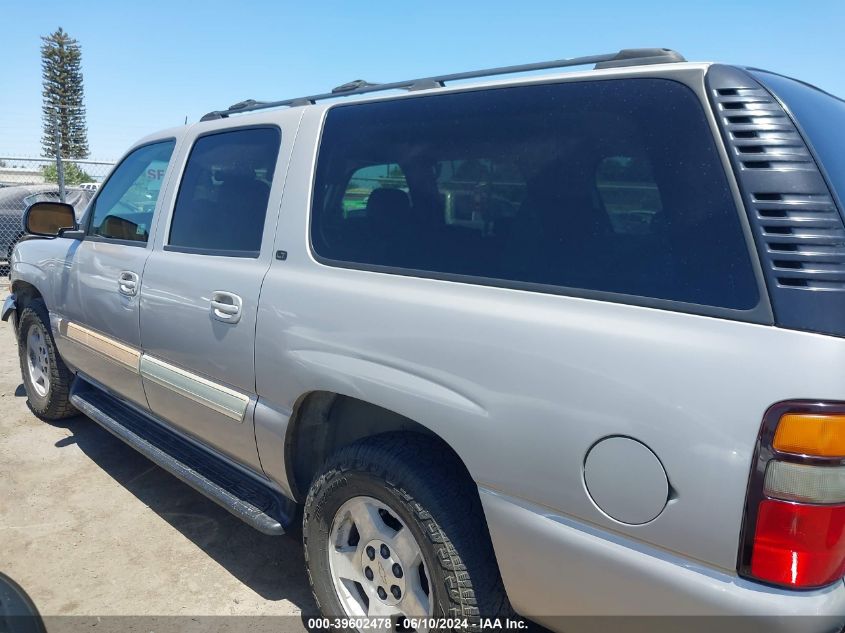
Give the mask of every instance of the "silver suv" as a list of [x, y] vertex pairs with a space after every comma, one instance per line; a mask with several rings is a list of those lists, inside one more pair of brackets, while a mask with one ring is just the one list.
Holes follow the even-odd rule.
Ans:
[[[378, 85], [357, 81], [326, 94], [269, 103], [246, 101], [187, 126], [146, 137], [128, 152], [96, 194], [80, 224], [60, 203], [38, 203], [27, 211], [29, 238], [16, 247], [3, 319], [14, 316], [26, 389], [32, 411], [48, 421], [81, 412], [262, 532], [280, 535], [301, 519], [309, 577], [326, 625], [363, 628], [372, 623], [400, 630], [459, 627], [479, 630], [515, 613], [561, 631], [596, 630], [591, 616], [746, 616], [717, 625], [745, 630], [839, 631], [845, 621], [845, 298], [845, 103], [805, 83], [760, 70], [686, 61], [672, 50], [640, 49], [598, 56]], [[666, 617], [649, 621], [649, 630], [681, 628]], [[555, 69], [586, 64], [596, 69], [567, 73]]]

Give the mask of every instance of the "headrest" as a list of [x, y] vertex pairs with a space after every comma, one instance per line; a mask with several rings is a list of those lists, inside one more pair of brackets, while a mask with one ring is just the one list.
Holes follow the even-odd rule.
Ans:
[[406, 192], [395, 188], [379, 188], [373, 190], [368, 197], [366, 208], [368, 217], [379, 220], [406, 220], [410, 213], [411, 208], [409, 198]]
[[245, 204], [251, 204], [255, 203], [266, 205], [266, 199], [269, 195], [269, 186], [264, 182], [256, 179], [255, 174], [252, 170], [230, 169], [217, 171], [215, 178], [221, 182], [220, 189], [221, 198], [226, 200], [239, 199]]
[[522, 207], [537, 218], [547, 233], [556, 236], [563, 234], [574, 236], [603, 234], [610, 231], [610, 223], [606, 213], [596, 208], [593, 195], [596, 190], [594, 171], [581, 162], [568, 156], [551, 161], [544, 166], [528, 185]]
[[235, 182], [240, 183], [252, 181], [256, 180], [255, 172], [252, 170], [230, 167], [218, 169], [214, 172], [214, 180], [225, 183], [231, 183]]

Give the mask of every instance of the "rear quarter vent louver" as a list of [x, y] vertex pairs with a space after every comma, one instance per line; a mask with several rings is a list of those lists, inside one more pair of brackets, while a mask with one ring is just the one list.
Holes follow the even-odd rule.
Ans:
[[[845, 226], [827, 185], [809, 148], [789, 115], [771, 93], [742, 69], [716, 65], [710, 68], [707, 75], [708, 94], [733, 165], [768, 286], [776, 321], [783, 326], [845, 336]], [[839, 311], [831, 315], [831, 308]]]

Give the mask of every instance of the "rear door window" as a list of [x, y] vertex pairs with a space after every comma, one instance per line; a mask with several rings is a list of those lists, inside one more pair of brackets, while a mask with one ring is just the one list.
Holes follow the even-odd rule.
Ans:
[[665, 79], [640, 78], [513, 87], [336, 106], [327, 113], [318, 159], [312, 209], [311, 240], [315, 255], [326, 263], [551, 292], [588, 291], [744, 310], [756, 307], [759, 297], [748, 248], [733, 197], [700, 101], [687, 86]]
[[270, 190], [281, 140], [280, 130], [275, 127], [237, 129], [203, 136], [195, 142], [186, 164], [173, 212], [167, 249], [200, 254], [213, 254], [248, 257], [257, 257], [259, 253], [267, 214]]

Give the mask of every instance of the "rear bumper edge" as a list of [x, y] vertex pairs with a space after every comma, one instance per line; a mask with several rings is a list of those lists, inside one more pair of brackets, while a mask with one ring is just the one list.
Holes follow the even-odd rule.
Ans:
[[553, 629], [570, 631], [595, 630], [595, 618], [620, 617], [620, 627], [629, 630], [639, 620], [648, 620], [648, 630], [679, 630], [679, 619], [684, 619], [685, 629], [694, 628], [693, 623], [718, 630], [840, 632], [845, 624], [845, 586], [842, 582], [814, 591], [793, 591], [764, 586], [623, 536], [555, 514], [550, 510], [480, 487], [481, 499], [502, 576], [511, 604], [518, 613]]

